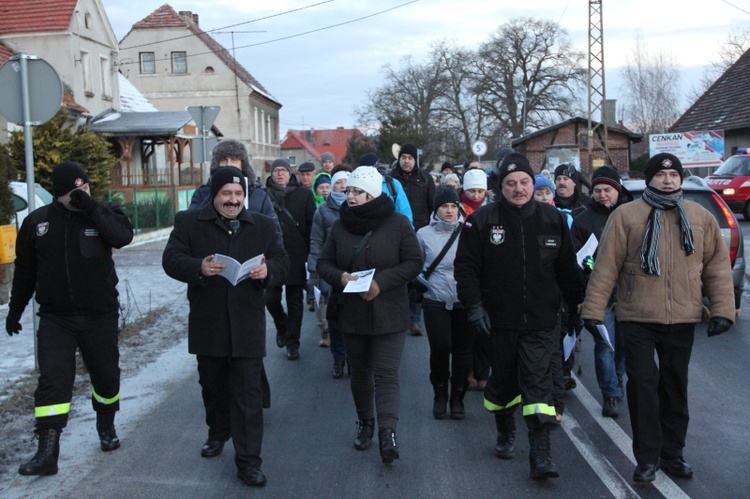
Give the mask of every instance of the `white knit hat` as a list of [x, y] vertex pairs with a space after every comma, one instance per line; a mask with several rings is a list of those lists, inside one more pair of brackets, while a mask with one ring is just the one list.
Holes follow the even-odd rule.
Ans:
[[463, 190], [476, 189], [487, 189], [487, 174], [483, 170], [477, 169], [472, 169], [463, 174]]
[[380, 196], [382, 192], [382, 187], [383, 177], [375, 167], [367, 166], [360, 166], [353, 171], [349, 176], [347, 180], [346, 187], [355, 187], [361, 189], [375, 198]]
[[343, 179], [345, 180], [349, 178], [350, 172], [349, 172], [345, 170], [340, 170], [334, 174], [331, 180], [332, 185], [335, 186], [337, 182]]

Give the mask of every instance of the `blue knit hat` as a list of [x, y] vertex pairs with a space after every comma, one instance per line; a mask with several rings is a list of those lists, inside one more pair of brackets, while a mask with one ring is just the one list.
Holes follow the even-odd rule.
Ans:
[[535, 176], [534, 181], [534, 191], [542, 187], [548, 187], [551, 191], [554, 196], [555, 192], [555, 187], [552, 181], [543, 175], [540, 174]]

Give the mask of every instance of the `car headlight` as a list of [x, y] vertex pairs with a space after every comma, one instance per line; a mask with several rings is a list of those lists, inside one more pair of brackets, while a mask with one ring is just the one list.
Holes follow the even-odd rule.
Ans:
[[734, 188], [726, 188], [728, 189], [723, 189], [723, 191], [722, 191], [724, 195], [730, 195], [728, 196], [734, 195], [736, 191], [735, 190]]

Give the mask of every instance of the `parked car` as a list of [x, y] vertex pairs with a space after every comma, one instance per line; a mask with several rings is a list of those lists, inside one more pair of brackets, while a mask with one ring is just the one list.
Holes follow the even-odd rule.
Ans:
[[744, 149], [738, 149], [737, 154], [730, 157], [711, 175], [705, 178], [707, 185], [715, 190], [735, 213], [742, 213], [745, 220], [750, 220], [750, 149], [746, 148]]
[[[739, 310], [744, 285], [746, 264], [744, 254], [744, 245], [743, 234], [733, 213], [721, 197], [708, 184], [706, 180], [695, 176], [685, 177], [682, 187], [686, 199], [696, 202], [708, 210], [717, 219], [729, 251], [730, 260], [732, 267], [732, 276], [735, 295], [735, 306]], [[623, 186], [631, 192], [636, 199], [640, 197], [645, 187], [645, 180], [629, 180], [623, 182]]]
[[[14, 222], [18, 230], [24, 219], [29, 214], [28, 190], [27, 183], [14, 181], [10, 183], [12, 191], [12, 201], [16, 213]], [[53, 202], [53, 195], [38, 184], [35, 184], [35, 209]]]

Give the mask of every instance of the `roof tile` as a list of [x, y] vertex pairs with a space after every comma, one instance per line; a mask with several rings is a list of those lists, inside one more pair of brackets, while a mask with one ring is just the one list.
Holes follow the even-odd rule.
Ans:
[[1, 0], [0, 5], [0, 34], [8, 34], [38, 32], [63, 31], [68, 29], [78, 0]]

